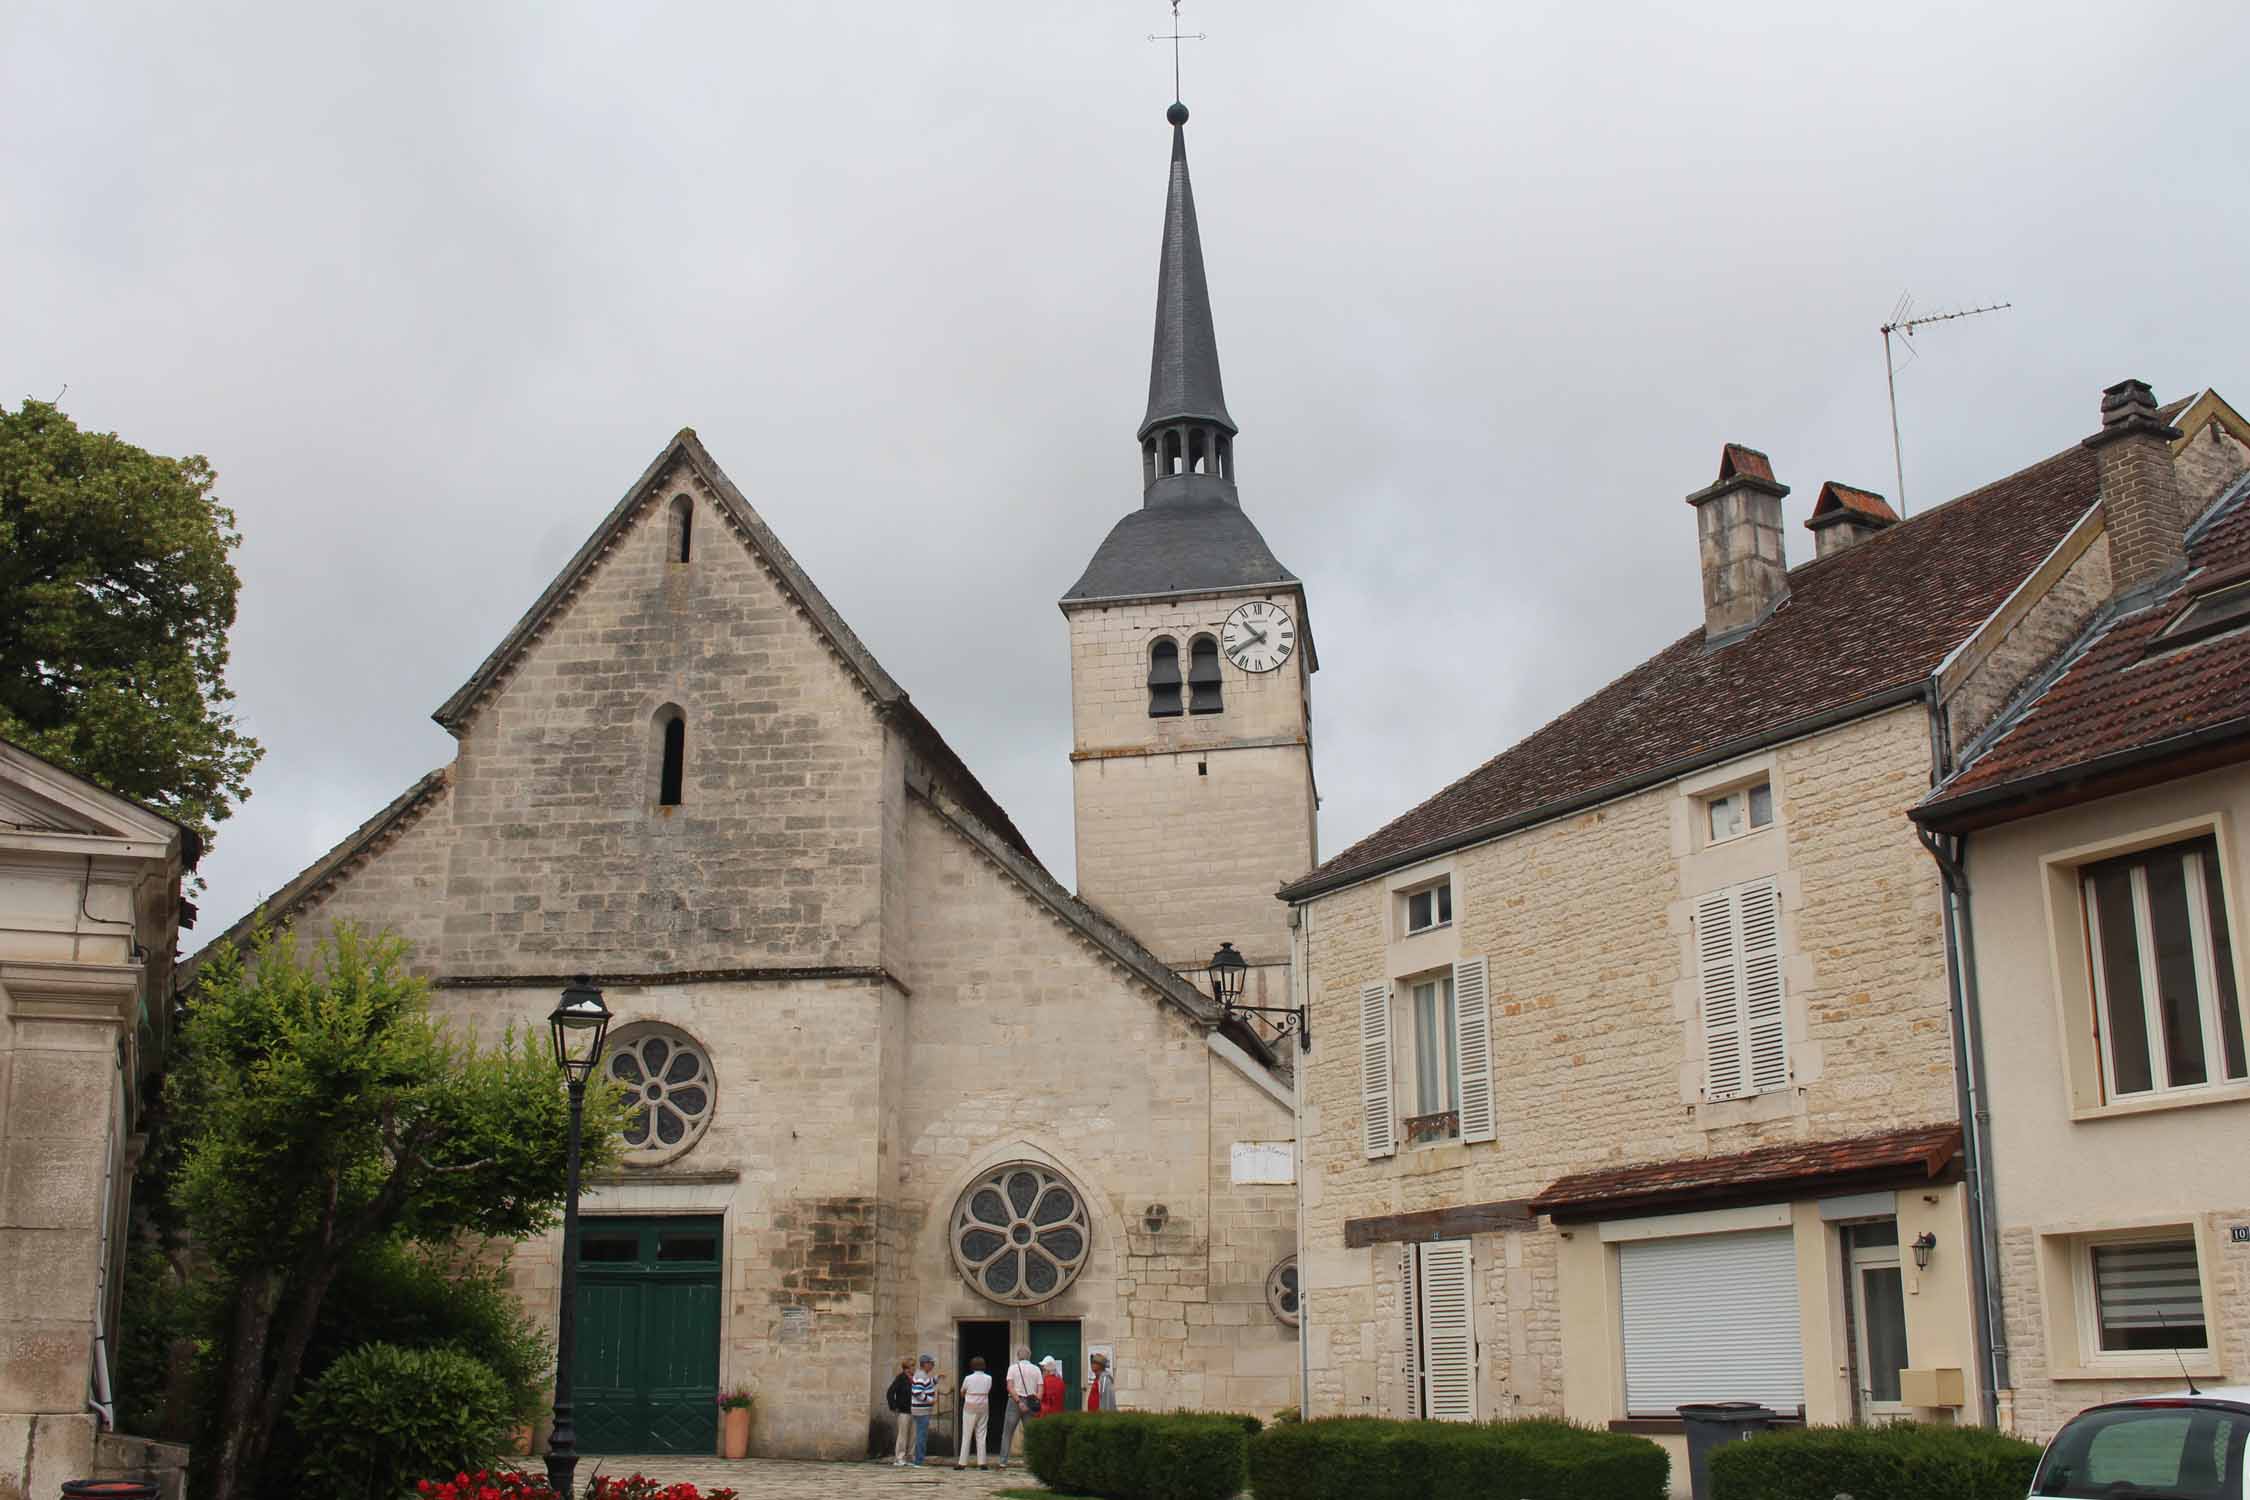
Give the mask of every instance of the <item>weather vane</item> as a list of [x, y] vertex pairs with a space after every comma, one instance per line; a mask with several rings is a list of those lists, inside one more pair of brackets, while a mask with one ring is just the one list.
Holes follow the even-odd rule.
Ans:
[[1185, 33], [1180, 30], [1179, 8], [1181, 0], [1171, 0], [1173, 31], [1167, 34], [1149, 34], [1147, 40], [1154, 42], [1160, 40], [1169, 40], [1173, 43], [1175, 66], [1175, 102], [1181, 98], [1180, 62], [1180, 43], [1184, 40], [1207, 40], [1207, 33]]

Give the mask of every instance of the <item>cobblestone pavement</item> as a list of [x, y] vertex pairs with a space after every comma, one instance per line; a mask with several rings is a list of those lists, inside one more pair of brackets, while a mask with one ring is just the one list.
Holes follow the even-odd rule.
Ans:
[[638, 1471], [665, 1484], [691, 1482], [704, 1492], [716, 1486], [732, 1486], [747, 1500], [777, 1500], [781, 1497], [804, 1497], [808, 1500], [873, 1500], [886, 1495], [901, 1500], [979, 1500], [1002, 1488], [1041, 1488], [1020, 1458], [1007, 1470], [955, 1472], [949, 1459], [941, 1466], [934, 1456], [924, 1468], [895, 1468], [889, 1460], [831, 1463], [769, 1459], [724, 1460], [673, 1455], [581, 1457], [577, 1473], [581, 1486], [595, 1471], [619, 1477]]

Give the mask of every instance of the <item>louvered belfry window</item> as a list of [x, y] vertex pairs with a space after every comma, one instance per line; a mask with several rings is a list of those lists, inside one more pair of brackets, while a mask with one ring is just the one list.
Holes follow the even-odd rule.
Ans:
[[1151, 646], [1147, 685], [1149, 693], [1149, 717], [1179, 716], [1183, 713], [1182, 692], [1182, 678], [1177, 642], [1168, 637], [1157, 639]]
[[1739, 1098], [1786, 1087], [1790, 1078], [1780, 931], [1781, 911], [1777, 884], [1768, 878], [1711, 892], [1695, 902], [1694, 938], [1705, 1060], [1705, 1097], [1713, 1101]]
[[1188, 679], [1189, 697], [1189, 713], [1194, 714], [1209, 714], [1223, 711], [1222, 681], [1217, 642], [1212, 636], [1202, 635], [1195, 638], [1191, 644]]

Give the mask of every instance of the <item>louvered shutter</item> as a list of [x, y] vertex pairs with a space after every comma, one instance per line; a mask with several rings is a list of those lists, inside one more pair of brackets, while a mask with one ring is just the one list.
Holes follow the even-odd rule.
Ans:
[[1459, 1116], [1461, 1139], [1465, 1142], [1489, 1142], [1496, 1138], [1496, 1124], [1487, 959], [1480, 957], [1455, 964], [1453, 972], [1453, 1028], [1459, 1059]]
[[1403, 1375], [1406, 1394], [1405, 1417], [1418, 1420], [1424, 1413], [1425, 1407], [1421, 1353], [1419, 1281], [1417, 1247], [1408, 1244], [1401, 1253], [1399, 1269], [1404, 1345]]
[[1393, 1067], [1390, 991], [1387, 982], [1362, 986], [1361, 995], [1363, 1138], [1367, 1158], [1391, 1157], [1396, 1150], [1396, 1124], [1393, 1100]]
[[1476, 1421], [1474, 1318], [1470, 1241], [1459, 1240], [1420, 1244], [1422, 1347], [1427, 1395], [1423, 1414], [1430, 1419], [1467, 1422]]
[[1627, 1416], [1670, 1417], [1682, 1403], [1752, 1400], [1787, 1414], [1803, 1405], [1804, 1385], [1795, 1249], [1792, 1231], [1786, 1228], [1630, 1242], [1618, 1246]]
[[1705, 1062], [1705, 1095], [1712, 1100], [1732, 1098], [1747, 1091], [1740, 998], [1741, 980], [1732, 891], [1720, 890], [1698, 899], [1694, 914], [1694, 941], [1699, 983]]
[[1746, 1056], [1750, 1091], [1761, 1092], [1784, 1087], [1789, 1082], [1780, 936], [1780, 904], [1776, 885], [1768, 880], [1736, 888], [1736, 904], [1742, 955], [1742, 991], [1746, 1038], [1743, 1050]]

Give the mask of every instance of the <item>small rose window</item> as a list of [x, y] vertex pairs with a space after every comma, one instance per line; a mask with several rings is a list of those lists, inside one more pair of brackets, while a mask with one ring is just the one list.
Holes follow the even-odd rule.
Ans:
[[683, 1032], [663, 1025], [627, 1027], [612, 1040], [606, 1065], [607, 1076], [623, 1093], [626, 1113], [622, 1133], [623, 1159], [629, 1165], [653, 1165], [683, 1154], [700, 1136], [709, 1122], [716, 1098], [712, 1068], [701, 1046]]
[[1278, 1320], [1290, 1326], [1297, 1326], [1300, 1321], [1300, 1295], [1297, 1256], [1291, 1255], [1278, 1263], [1269, 1274], [1266, 1284], [1266, 1298], [1270, 1309]]
[[992, 1300], [1020, 1306], [1048, 1301], [1071, 1283], [1084, 1266], [1090, 1246], [1089, 1218], [1079, 1191], [1059, 1175], [1036, 1164], [1016, 1162], [984, 1175], [963, 1194], [953, 1213], [951, 1237], [957, 1267], [970, 1285]]

